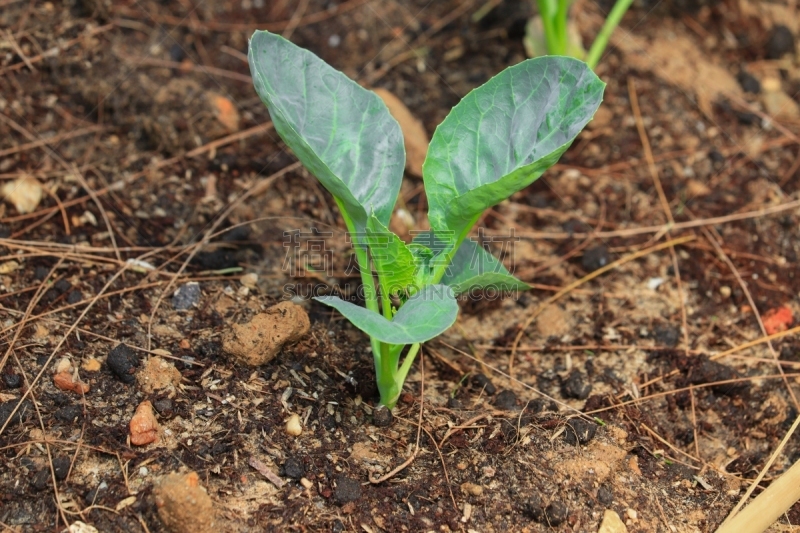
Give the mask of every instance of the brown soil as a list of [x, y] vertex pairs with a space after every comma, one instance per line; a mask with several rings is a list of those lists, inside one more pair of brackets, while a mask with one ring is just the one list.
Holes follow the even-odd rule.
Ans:
[[[254, 28], [283, 32], [363, 84], [387, 89], [404, 103], [430, 134], [460, 97], [524, 55], [522, 32], [532, 9], [527, 2], [503, 0], [477, 21], [482, 1], [389, 0], [192, 2], [78, 0], [60, 3], [0, 0], [0, 181], [26, 193], [0, 206], [0, 324], [0, 527], [4, 531], [60, 531], [79, 521], [103, 531], [168, 531], [164, 517], [196, 516], [197, 527], [225, 531], [596, 531], [610, 509], [633, 531], [714, 531], [765, 464], [798, 414], [800, 342], [794, 330], [768, 344], [742, 345], [765, 336], [758, 316], [784, 306], [800, 317], [800, 222], [800, 118], [785, 112], [765, 114], [778, 102], [799, 101], [798, 51], [774, 60], [770, 37], [775, 21], [798, 20], [785, 1], [640, 2], [629, 14], [597, 72], [608, 84], [603, 109], [558, 165], [539, 181], [487, 213], [480, 223], [491, 246], [534, 289], [514, 298], [465, 300], [456, 326], [424, 347], [388, 428], [373, 424], [376, 390], [368, 339], [327, 307], [298, 297], [311, 329], [255, 369], [236, 362], [222, 350], [225, 337], [278, 303], [315, 286], [357, 289], [348, 242], [332, 199], [281, 145], [253, 88], [242, 55]], [[422, 229], [426, 207], [420, 179], [407, 177], [400, 203], [406, 221]], [[156, 442], [136, 447], [129, 432], [135, 409], [144, 402], [151, 404]], [[691, 68], [736, 78], [745, 70], [762, 82], [760, 95], [685, 74]], [[299, 229], [307, 242], [324, 238], [325, 252], [287, 265], [287, 236]], [[768, 471], [762, 488], [800, 457], [800, 441], [795, 435]], [[657, 244], [685, 237], [690, 239], [622, 263], [561, 293], [595, 269]], [[599, 23], [598, 6], [578, 1], [585, 41]], [[388, 473], [416, 452], [410, 466], [378, 485], [368, 480]], [[800, 523], [797, 504], [773, 530]], [[678, 78], [669, 74], [691, 50], [695, 55]], [[642, 133], [652, 147], [654, 166], [648, 164]], [[323, 259], [331, 271], [301, 267]], [[681, 57], [663, 54], [672, 41]], [[158, 377], [158, 360], [173, 364]], [[305, 329], [298, 321], [285, 334]]]

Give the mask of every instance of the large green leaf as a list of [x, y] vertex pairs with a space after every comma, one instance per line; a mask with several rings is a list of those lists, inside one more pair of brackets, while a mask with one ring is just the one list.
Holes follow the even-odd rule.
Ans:
[[248, 59], [256, 91], [268, 109], [276, 130], [301, 161], [338, 200], [353, 222], [359, 238], [364, 236], [368, 215], [373, 213], [387, 227], [400, 187], [405, 161], [405, 154], [401, 130], [380, 98], [374, 93], [365, 89], [309, 51], [298, 47], [280, 36], [264, 31], [256, 31], [250, 41]]
[[367, 242], [374, 267], [378, 275], [381, 290], [387, 295], [405, 293], [415, 282], [415, 274], [417, 269], [416, 260], [411, 248], [407, 245], [396, 235], [378, 221], [373, 215], [368, 221], [367, 228]]
[[530, 184], [555, 163], [594, 114], [601, 102], [605, 84], [581, 61], [565, 57], [548, 56], [528, 60], [508, 68], [470, 93], [456, 106], [434, 132], [423, 168], [423, 177], [429, 205], [430, 225], [439, 236], [451, 230], [451, 244], [463, 238], [482, 212]]
[[452, 289], [445, 285], [428, 285], [412, 296], [397, 312], [391, 321], [379, 314], [334, 296], [322, 296], [315, 299], [336, 309], [358, 328], [381, 342], [396, 345], [411, 344], [430, 340], [446, 330], [456, 321], [458, 306]]
[[457, 295], [473, 289], [493, 289], [500, 292], [504, 292], [530, 289], [529, 285], [512, 276], [503, 264], [476, 242], [470, 239], [466, 239], [461, 244], [452, 259], [450, 264], [441, 280], [441, 282], [453, 288]]

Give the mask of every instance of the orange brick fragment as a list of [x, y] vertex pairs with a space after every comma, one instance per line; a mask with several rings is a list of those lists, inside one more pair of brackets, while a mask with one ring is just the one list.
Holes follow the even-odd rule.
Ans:
[[150, 401], [143, 401], [137, 408], [129, 424], [130, 432], [130, 443], [137, 446], [143, 446], [156, 441], [158, 434], [158, 424], [156, 420], [152, 405]]
[[74, 381], [71, 372], [66, 371], [55, 374], [53, 378], [54, 385], [61, 390], [74, 392], [80, 395], [88, 393], [90, 389], [90, 385], [78, 381]]
[[239, 130], [240, 122], [240, 115], [233, 102], [221, 95], [213, 94], [211, 98], [212, 103], [217, 120], [231, 133], [233, 133]]
[[762, 319], [766, 332], [770, 335], [787, 330], [793, 324], [793, 315], [790, 308], [784, 306], [768, 310], [762, 317]]

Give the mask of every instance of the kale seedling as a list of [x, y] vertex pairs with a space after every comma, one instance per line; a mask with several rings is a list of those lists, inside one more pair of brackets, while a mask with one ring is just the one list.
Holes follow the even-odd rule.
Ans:
[[408, 245], [387, 229], [401, 185], [405, 160], [402, 132], [381, 99], [309, 52], [272, 33], [257, 30], [250, 40], [248, 59], [256, 91], [268, 109], [277, 132], [305, 166], [333, 196], [352, 238], [364, 290], [366, 309], [332, 295], [315, 298], [336, 309], [370, 337], [382, 405], [392, 408], [399, 398], [403, 384], [422, 342], [434, 338], [454, 324], [458, 312], [457, 293], [489, 287], [502, 292], [528, 288], [479, 245], [466, 237], [482, 213], [533, 182], [561, 156], [598, 109], [605, 86], [582, 61], [565, 57], [545, 57], [528, 60], [505, 70], [463, 98], [435, 130], [423, 168], [423, 179], [429, 207], [428, 215], [431, 231], [420, 234]]

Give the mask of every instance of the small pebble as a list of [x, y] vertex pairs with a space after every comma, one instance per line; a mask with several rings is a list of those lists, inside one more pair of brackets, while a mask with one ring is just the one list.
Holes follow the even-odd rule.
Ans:
[[51, 479], [51, 474], [48, 468], [41, 470], [35, 474], [32, 480], [32, 485], [37, 491], [41, 491], [47, 488]]
[[662, 324], [655, 327], [653, 335], [657, 345], [672, 348], [676, 347], [680, 340], [681, 332], [679, 326], [668, 324]]
[[170, 390], [174, 391], [179, 384], [182, 377], [180, 372], [171, 361], [160, 357], [148, 357], [142, 366], [135, 376], [139, 388], [146, 394], [151, 394], [157, 391], [166, 390]]
[[158, 424], [156, 420], [152, 405], [150, 401], [143, 401], [137, 408], [129, 424], [131, 444], [137, 446], [143, 446], [156, 441], [158, 434]]
[[358, 500], [361, 496], [361, 485], [359, 481], [343, 476], [339, 476], [336, 481], [336, 486], [333, 495], [335, 502], [341, 505]]
[[305, 470], [301, 461], [294, 457], [288, 457], [283, 465], [284, 474], [288, 477], [292, 479], [300, 480], [305, 475]]
[[544, 513], [544, 508], [541, 497], [537, 495], [533, 495], [525, 501], [522, 507], [523, 513], [526, 516], [538, 522], [542, 522], [545, 518]]
[[716, 168], [718, 166], [723, 164], [726, 160], [725, 156], [716, 149], [712, 149], [708, 152], [708, 156]]
[[598, 488], [597, 494], [597, 498], [600, 503], [604, 506], [610, 506], [613, 501], [613, 493], [611, 489], [607, 485], [603, 485]]
[[79, 405], [69, 405], [59, 408], [54, 414], [55, 418], [60, 421], [66, 423], [73, 423], [83, 418], [83, 408]]
[[757, 123], [760, 119], [756, 114], [749, 112], [736, 110], [735, 113], [738, 122], [743, 125], [752, 125]]
[[218, 530], [214, 522], [214, 510], [213, 503], [206, 491], [200, 484], [199, 476], [194, 471], [185, 474], [177, 473], [170, 474], [160, 480], [153, 489], [153, 495], [159, 517], [170, 533], [211, 533]]
[[65, 372], [72, 372], [73, 368], [70, 359], [67, 357], [61, 357], [56, 364], [54, 373], [57, 374]]
[[169, 50], [169, 54], [171, 61], [179, 63], [185, 59], [186, 55], [184, 50], [182, 46], [177, 43], [173, 43]]
[[463, 405], [462, 402], [458, 399], [454, 397], [450, 397], [447, 402], [447, 406], [448, 408], [456, 410], [463, 409]]
[[721, 296], [726, 299], [730, 297], [732, 292], [730, 287], [728, 286], [721, 286], [719, 290]]
[[190, 308], [200, 301], [201, 293], [201, 289], [199, 283], [195, 282], [190, 282], [183, 285], [176, 290], [172, 298], [172, 305], [175, 310], [185, 310]]
[[742, 376], [733, 368], [718, 362], [710, 360], [704, 356], [699, 356], [686, 367], [692, 369], [688, 377], [690, 384], [699, 384], [720, 383], [709, 388], [718, 395], [735, 396], [746, 392], [750, 386], [750, 382], [739, 380]]
[[25, 400], [12, 416], [12, 412], [16, 407], [19, 402], [14, 400], [0, 404], [0, 427], [3, 427], [8, 420], [8, 427], [12, 426], [19, 423], [25, 422], [31, 418], [34, 412], [34, 408], [30, 400]]
[[221, 270], [238, 266], [238, 262], [234, 254], [231, 250], [221, 248], [211, 252], [201, 252], [196, 255], [192, 262], [198, 264], [203, 268], [209, 270]]
[[494, 395], [496, 392], [496, 388], [488, 377], [481, 373], [477, 373], [472, 380], [473, 385], [483, 390], [486, 394], [490, 395]]
[[240, 279], [241, 284], [251, 290], [257, 289], [258, 275], [254, 273], [248, 273], [243, 275]]
[[625, 524], [616, 512], [610, 509], [606, 509], [599, 530], [598, 528], [598, 533], [627, 533], [628, 530]]
[[129, 384], [133, 383], [135, 379], [134, 375], [139, 364], [139, 359], [137, 353], [130, 347], [122, 342], [109, 352], [106, 363], [109, 368], [118, 379], [124, 383]]
[[215, 357], [219, 356], [222, 351], [222, 345], [220, 342], [212, 341], [211, 342], [207, 342], [201, 345], [198, 350], [199, 354], [204, 357]]
[[156, 401], [152, 404], [158, 414], [163, 417], [170, 417], [174, 414], [173, 409], [173, 405], [172, 401], [168, 398], [163, 398]]
[[[781, 347], [780, 354], [780, 359], [786, 360], [790, 360], [795, 361], [800, 358], [800, 348], [787, 344], [786, 344]], [[789, 420], [793, 419], [790, 416], [788, 419]]]
[[98, 529], [93, 526], [78, 520], [69, 525], [68, 533], [99, 533]]
[[761, 85], [757, 78], [745, 71], [741, 71], [737, 76], [737, 80], [739, 83], [743, 91], [754, 94], [757, 94], [761, 92]]
[[461, 488], [464, 493], [477, 497], [483, 495], [483, 486], [469, 482], [461, 483]]
[[107, 484], [103, 481], [99, 486], [86, 492], [84, 495], [84, 501], [89, 505], [97, 504], [101, 497], [101, 492], [107, 488]]
[[34, 270], [34, 278], [39, 281], [43, 281], [49, 276], [50, 268], [43, 266], [37, 266]]
[[64, 294], [72, 288], [72, 284], [65, 279], [59, 279], [53, 286], [54, 289], [61, 294]]
[[83, 297], [82, 293], [78, 290], [74, 290], [68, 293], [67, 299], [67, 303], [71, 305], [77, 304], [77, 303], [82, 301]]
[[71, 464], [71, 458], [64, 456], [62, 457], [57, 457], [53, 459], [53, 467], [56, 479], [62, 481], [67, 478]]
[[566, 397], [584, 400], [588, 397], [592, 389], [592, 385], [587, 380], [583, 374], [577, 370], [573, 370], [564, 382], [562, 387], [562, 391]]
[[568, 421], [563, 434], [565, 442], [570, 445], [587, 444], [595, 436], [597, 429], [597, 425], [591, 422], [578, 418], [573, 418]]
[[298, 414], [292, 414], [286, 422], [285, 429], [286, 433], [291, 436], [297, 436], [301, 435], [303, 430], [300, 418]]
[[529, 403], [527, 410], [535, 414], [540, 414], [545, 412], [549, 412], [558, 413], [558, 405], [554, 401], [541, 398], [537, 398]]
[[19, 388], [22, 384], [22, 379], [21, 375], [17, 374], [3, 374], [3, 382], [7, 389], [14, 389]]
[[393, 419], [393, 415], [390, 409], [383, 405], [379, 405], [373, 412], [373, 425], [377, 427], [388, 427], [392, 423]]
[[604, 245], [598, 245], [587, 250], [582, 257], [581, 263], [584, 270], [588, 272], [592, 272], [601, 268], [609, 264], [610, 262], [610, 257], [608, 248]]
[[508, 411], [518, 410], [517, 400], [517, 396], [513, 391], [509, 390], [504, 390], [497, 394], [494, 400], [494, 405], [500, 409]]
[[83, 361], [81, 367], [84, 371], [91, 372], [98, 372], [101, 368], [101, 364], [99, 360], [93, 357], [89, 357]]
[[784, 25], [777, 25], [773, 27], [766, 45], [766, 55], [768, 59], [780, 59], [784, 54], [793, 52], [795, 48], [795, 41], [794, 36], [789, 28]]
[[567, 508], [561, 501], [554, 501], [548, 505], [545, 511], [546, 520], [550, 526], [558, 526], [567, 519]]

